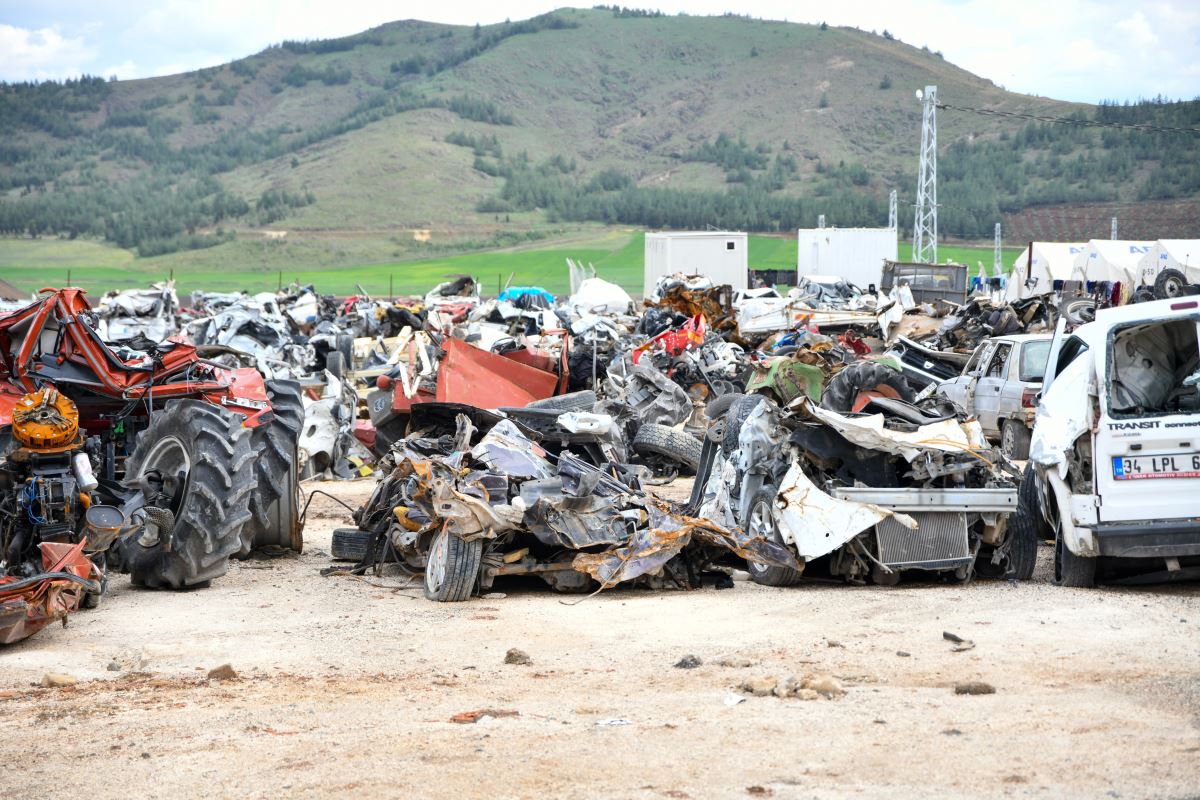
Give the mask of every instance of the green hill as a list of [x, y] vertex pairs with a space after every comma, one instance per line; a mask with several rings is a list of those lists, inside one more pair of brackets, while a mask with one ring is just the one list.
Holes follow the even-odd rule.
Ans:
[[[1015, 113], [1195, 127], [1200, 121], [1200, 102], [1093, 107], [1010, 93], [920, 48], [859, 30], [724, 17], [631, 16], [607, 10], [563, 10], [521, 22], [471, 28], [403, 20], [343, 39], [285, 43], [221, 67], [161, 78], [111, 82], [98, 79], [0, 87], [0, 235], [99, 239], [134, 253], [146, 268], [262, 272], [426, 260], [471, 250], [550, 245], [597, 234], [597, 226], [702, 227], [707, 224], [767, 232], [814, 225], [820, 212], [834, 225], [883, 224], [889, 190], [900, 189], [902, 224], [911, 216], [920, 109], [912, 90], [935, 83], [944, 103]], [[1049, 215], [1086, 202], [1099, 218], [1110, 209], [1142, 209], [1139, 236], [1179, 235], [1172, 217], [1152, 212], [1160, 204], [1194, 222], [1200, 185], [1200, 137], [1067, 126], [947, 110], [939, 115], [941, 230], [965, 238], [988, 238], [995, 220], [1018, 220], [1031, 232]], [[1091, 220], [1062, 233], [1101, 236]]]

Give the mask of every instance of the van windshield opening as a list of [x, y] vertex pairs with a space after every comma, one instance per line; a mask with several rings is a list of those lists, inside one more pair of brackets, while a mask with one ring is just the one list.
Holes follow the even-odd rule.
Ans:
[[1116, 331], [1112, 339], [1112, 357], [1109, 405], [1113, 414], [1163, 414], [1200, 412], [1200, 344], [1197, 337], [1197, 323], [1190, 318], [1132, 326]]

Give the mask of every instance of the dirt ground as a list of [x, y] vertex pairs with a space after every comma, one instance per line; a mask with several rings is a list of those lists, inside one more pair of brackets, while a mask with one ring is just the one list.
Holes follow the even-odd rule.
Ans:
[[[101, 607], [0, 652], [0, 797], [323, 797], [354, 793], [367, 797], [918, 797], [1200, 797], [1200, 586], [1065, 590], [1049, 585], [1047, 552], [1032, 583], [977, 582], [967, 586], [915, 583], [887, 589], [816, 583], [775, 590], [739, 580], [732, 590], [666, 591], [615, 590], [578, 602], [531, 583], [497, 583], [504, 596], [456, 604], [433, 604], [399, 578], [324, 577], [331, 529], [349, 521], [341, 507], [320, 496], [313, 503], [305, 555], [241, 562], [208, 589], [182, 593], [135, 590], [119, 575]], [[831, 674], [846, 690], [840, 698], [812, 700], [745, 695], [738, 687], [751, 678]], [[370, 482], [317, 485], [355, 506], [370, 493]], [[38, 686], [47, 672], [67, 673], [79, 682], [63, 689]], [[958, 695], [953, 687], [966, 680], [987, 682], [994, 694]], [[504, 664], [509, 647], [527, 652], [529, 665]], [[229, 663], [237, 677], [209, 680], [209, 669]], [[450, 721], [457, 713], [490, 711], [474, 724]], [[974, 648], [956, 651], [944, 630], [974, 642]], [[673, 666], [689, 653], [703, 662], [692, 670]]]

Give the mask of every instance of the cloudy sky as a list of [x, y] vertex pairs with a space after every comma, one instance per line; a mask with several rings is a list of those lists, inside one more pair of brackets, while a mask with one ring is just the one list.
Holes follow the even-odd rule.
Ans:
[[[1015, 91], [1083, 102], [1156, 96], [1191, 99], [1200, 95], [1200, 3], [1195, 0], [1006, 0], [841, 0], [831, 3], [780, 0], [648, 2], [625, 0], [624, 4], [662, 9], [666, 13], [719, 14], [730, 10], [763, 18], [857, 26], [870, 31], [887, 29], [907, 43], [942, 51], [948, 60]], [[564, 1], [511, 0], [507, 2], [339, 0], [0, 0], [0, 81], [60, 78], [86, 73], [125, 79], [168, 74], [217, 64], [256, 52], [283, 39], [325, 38], [350, 34], [391, 20], [411, 18], [459, 24], [490, 23], [524, 18], [559, 7]]]

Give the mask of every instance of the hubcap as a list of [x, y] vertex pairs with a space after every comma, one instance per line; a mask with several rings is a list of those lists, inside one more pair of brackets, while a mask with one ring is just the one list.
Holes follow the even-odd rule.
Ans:
[[1002, 436], [1002, 446], [1005, 454], [1011, 456], [1015, 443], [1015, 435], [1011, 424], [1007, 424], [1003, 427]]

